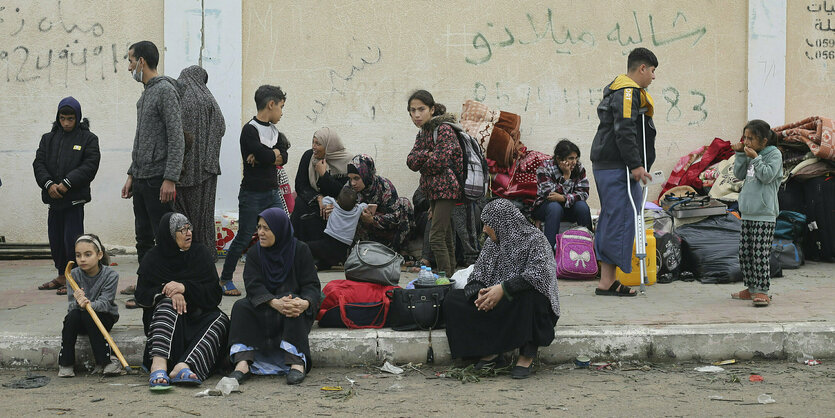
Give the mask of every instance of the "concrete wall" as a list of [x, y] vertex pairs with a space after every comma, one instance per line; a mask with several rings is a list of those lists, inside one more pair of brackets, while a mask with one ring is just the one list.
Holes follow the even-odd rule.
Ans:
[[8, 241], [46, 242], [47, 207], [41, 202], [40, 189], [35, 182], [31, 165], [42, 134], [49, 131], [61, 98], [71, 95], [81, 102], [83, 115], [90, 119], [91, 130], [98, 135], [102, 152], [100, 169], [92, 187], [93, 202], [85, 207], [85, 229], [99, 234], [106, 246], [114, 244], [132, 245], [134, 234], [131, 202], [119, 197], [129, 164], [136, 122], [136, 101], [142, 92], [142, 85], [133, 80], [127, 69], [127, 49], [132, 42], [150, 40], [163, 48], [163, 0], [128, 2], [116, 0], [88, 1], [0, 1], [0, 131], [0, 215], [0, 235], [5, 235]]
[[[164, 70], [172, 76], [201, 57], [193, 42], [205, 28], [204, 64], [210, 71], [210, 84], [227, 118], [217, 210], [235, 210], [240, 171], [237, 146], [240, 124], [255, 113], [252, 95], [259, 84], [279, 84], [289, 93], [281, 128], [292, 142], [288, 171], [292, 179], [315, 130], [326, 125], [338, 130], [352, 152], [375, 155], [379, 173], [392, 179], [402, 195], [411, 196], [419, 178], [403, 164], [417, 132], [405, 113], [406, 98], [416, 88], [432, 90], [437, 100], [458, 113], [464, 100], [473, 98], [522, 116], [522, 139], [530, 148], [548, 153], [562, 136], [579, 142], [585, 162], [597, 122], [595, 110], [603, 86], [625, 70], [625, 53], [637, 46], [650, 47], [659, 57], [658, 77], [649, 90], [655, 99], [659, 159], [656, 166], [668, 173], [679, 156], [717, 136], [734, 141], [747, 118], [753, 92], [771, 91], [776, 82], [769, 69], [752, 69], [749, 63], [766, 62], [786, 69], [785, 102], [756, 101], [765, 112], [783, 108], [786, 121], [830, 111], [823, 106], [833, 95], [832, 44], [833, 13], [817, 9], [817, 1], [593, 1], [585, 2], [528, 0], [511, 3], [476, 3], [461, 0], [398, 2], [267, 1], [217, 2], [45, 0], [40, 2], [0, 1], [0, 180], [0, 234], [12, 241], [46, 241], [46, 212], [30, 169], [40, 135], [48, 130], [59, 98], [70, 94], [79, 99], [104, 150], [101, 168], [93, 186], [93, 203], [87, 206], [86, 230], [101, 233], [106, 245], [133, 245], [133, 216], [130, 203], [117, 197], [125, 178], [135, 126], [135, 103], [142, 89], [127, 73], [126, 48], [132, 42], [146, 38], [161, 46], [171, 43]], [[773, 45], [748, 48], [754, 33], [765, 37], [782, 15], [788, 29], [784, 49]]]
[[[826, 2], [809, 0], [803, 1], [788, 1], [787, 13], [789, 30], [787, 31], [786, 50], [786, 121], [791, 122], [815, 115], [835, 117], [832, 104], [835, 94], [835, 2], [831, 1]], [[824, 10], [825, 5], [828, 10]]]
[[626, 69], [626, 54], [638, 45], [654, 50], [661, 62], [650, 90], [656, 102], [658, 166], [669, 173], [676, 157], [717, 137], [735, 138], [746, 119], [746, 46], [747, 2], [686, 1], [529, 1], [484, 3], [456, 0], [447, 2], [415, 1], [391, 6], [373, 2], [338, 3], [318, 1], [290, 5], [281, 1], [244, 1], [243, 88], [243, 118], [255, 112], [249, 96], [262, 83], [280, 84], [289, 93], [280, 127], [292, 142], [290, 167], [295, 169], [300, 153], [309, 148], [313, 132], [323, 125], [336, 129], [353, 153], [365, 152], [377, 158], [378, 172], [392, 180], [402, 195], [411, 196], [420, 177], [404, 166], [417, 131], [405, 111], [407, 98], [414, 89], [426, 89], [456, 113], [466, 99], [482, 100], [490, 106], [522, 115], [522, 141], [530, 148], [550, 154], [559, 137], [576, 140], [586, 161], [597, 123], [596, 109], [604, 86]]

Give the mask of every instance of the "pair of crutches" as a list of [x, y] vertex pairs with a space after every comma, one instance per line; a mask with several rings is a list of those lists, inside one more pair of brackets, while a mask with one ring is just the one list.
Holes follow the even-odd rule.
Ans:
[[[112, 338], [109, 333], [101, 322], [96, 313], [93, 309], [90, 303], [86, 303], [85, 308], [104, 337], [107, 342], [110, 346], [120, 362], [126, 373], [131, 373], [132, 371], [130, 367]], [[69, 285], [70, 285], [74, 292], [78, 292], [80, 288], [71, 275], [72, 266], [76, 263], [69, 261], [65, 269], [65, 277]]]
[[[634, 219], [635, 245], [635, 257], [639, 260], [640, 272], [640, 294], [645, 294], [645, 286], [648, 282], [647, 267], [647, 263], [646, 259], [647, 255], [646, 247], [647, 245], [644, 222], [644, 209], [648, 195], [648, 184], [638, 181], [642, 189], [642, 200], [639, 208], [633, 198], [631, 192], [631, 172], [627, 165], [626, 171], [627, 179], [627, 188], [629, 200], [633, 209]], [[645, 114], [642, 114], [643, 151], [644, 165], [647, 161]]]

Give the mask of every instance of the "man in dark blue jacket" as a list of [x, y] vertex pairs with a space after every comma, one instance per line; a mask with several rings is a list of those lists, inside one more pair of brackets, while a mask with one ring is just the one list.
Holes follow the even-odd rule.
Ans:
[[89, 121], [82, 118], [81, 106], [77, 100], [72, 97], [66, 97], [59, 102], [56, 118], [50, 131], [42, 136], [33, 165], [35, 178], [42, 191], [42, 201], [49, 205], [48, 220], [48, 232], [51, 254], [58, 273], [56, 278], [39, 286], [41, 290], [57, 290], [59, 294], [66, 294], [66, 285], [63, 273], [68, 261], [73, 260], [75, 255], [74, 246], [76, 238], [84, 233], [84, 204], [91, 200], [91, 192], [90, 185], [98, 170], [100, 159], [98, 137], [89, 130]]
[[[628, 56], [627, 73], [618, 76], [604, 88], [603, 97], [597, 109], [600, 122], [592, 144], [590, 156], [601, 207], [595, 238], [595, 252], [601, 264], [601, 278], [595, 293], [602, 296], [635, 296], [635, 291], [615, 280], [616, 267], [627, 273], [632, 271], [632, 243], [635, 237], [633, 212], [630, 198], [641, 211], [642, 193], [641, 184], [651, 181], [652, 177], [648, 172], [655, 159], [655, 127], [653, 122], [654, 104], [652, 98], [646, 90], [655, 78], [655, 70], [659, 63], [654, 53], [645, 48], [635, 48]], [[628, 192], [627, 180], [631, 189], [631, 196]]]

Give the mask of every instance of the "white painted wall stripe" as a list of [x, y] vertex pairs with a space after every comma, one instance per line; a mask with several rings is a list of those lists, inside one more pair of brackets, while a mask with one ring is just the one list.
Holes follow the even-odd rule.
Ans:
[[748, 119], [763, 119], [772, 126], [785, 124], [786, 107], [785, 102], [786, 54], [787, 4], [785, 0], [749, 0], [748, 61]]

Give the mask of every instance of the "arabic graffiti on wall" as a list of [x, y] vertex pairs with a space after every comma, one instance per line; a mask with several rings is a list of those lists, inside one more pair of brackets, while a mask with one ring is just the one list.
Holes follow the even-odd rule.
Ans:
[[336, 97], [340, 97], [345, 96], [347, 90], [351, 88], [351, 84], [359, 75], [370, 67], [374, 66], [380, 63], [382, 59], [382, 51], [379, 46], [368, 44], [362, 48], [356, 59], [354, 53], [348, 53], [350, 67], [344, 68], [328, 68], [329, 91], [322, 97], [317, 98], [313, 100], [314, 106], [306, 116], [309, 121], [315, 124], [326, 111], [332, 100]]
[[817, 36], [807, 37], [805, 41], [807, 48], [804, 55], [810, 60], [835, 60], [835, 0], [832, 1], [810, 2], [805, 9], [814, 16], [814, 29], [820, 32]]
[[[27, 15], [26, 10], [0, 4], [0, 79], [8, 83], [25, 83], [37, 80], [45, 80], [50, 84], [57, 82], [61, 83], [66, 87], [73, 71], [81, 71], [85, 82], [99, 78], [104, 81], [106, 74], [118, 72], [118, 66], [125, 62], [128, 44], [122, 45], [104, 40], [105, 28], [101, 22], [88, 23], [72, 22], [65, 18], [62, 2], [58, 1], [54, 12], [49, 15]], [[63, 35], [62, 43], [52, 48], [35, 49], [30, 43], [38, 37]]]
[[[519, 108], [522, 113], [537, 111], [547, 112], [548, 116], [560, 115], [577, 120], [597, 120], [597, 109], [603, 94], [603, 88], [563, 88], [524, 84], [513, 87], [501, 82], [475, 82], [472, 95], [474, 100], [487, 103], [499, 108]], [[698, 89], [667, 86], [660, 90], [661, 97], [655, 99], [655, 119], [662, 118], [669, 123], [691, 126], [700, 125], [706, 121], [710, 115], [708, 97], [704, 92]]]
[[465, 62], [474, 65], [486, 64], [503, 49], [511, 47], [532, 45], [544, 42], [553, 44], [555, 54], [570, 54], [587, 50], [605, 42], [624, 48], [623, 53], [627, 53], [634, 47], [642, 45], [656, 47], [668, 45], [681, 42], [685, 45], [696, 46], [707, 32], [706, 25], [692, 25], [688, 23], [685, 13], [680, 11], [671, 19], [658, 19], [652, 14], [640, 15], [634, 10], [622, 21], [617, 21], [602, 38], [594, 29], [584, 28], [571, 28], [566, 25], [574, 23], [556, 21], [552, 10], [548, 7], [543, 16], [535, 16], [530, 13], [525, 14], [529, 25], [521, 27], [502, 26], [500, 30], [497, 24], [486, 22], [486, 29], [476, 32], [472, 39], [472, 53], [465, 57]]

